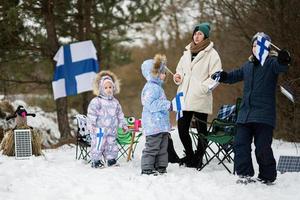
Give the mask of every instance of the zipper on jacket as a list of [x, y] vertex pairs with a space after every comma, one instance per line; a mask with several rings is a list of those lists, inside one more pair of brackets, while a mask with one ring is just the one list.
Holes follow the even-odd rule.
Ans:
[[251, 107], [251, 97], [253, 88], [254, 80], [254, 67], [255, 67], [253, 63], [252, 64], [253, 68], [252, 69], [252, 78], [251, 76], [252, 80], [251, 78], [251, 84], [249, 98], [248, 97], [249, 101], [248, 99], [249, 104], [248, 102], [249, 106], [249, 110], [247, 114], [246, 120], [248, 120], [248, 117], [250, 113]]

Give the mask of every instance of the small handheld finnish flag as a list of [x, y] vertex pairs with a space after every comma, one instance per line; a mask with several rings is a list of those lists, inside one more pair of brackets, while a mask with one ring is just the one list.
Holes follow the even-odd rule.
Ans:
[[91, 40], [87, 41], [79, 42], [66, 45], [60, 47], [54, 58], [57, 63], [52, 84], [53, 89], [54, 99], [77, 94], [87, 91], [92, 90], [92, 83], [95, 76], [99, 71], [99, 67], [97, 59], [96, 50]]
[[220, 76], [221, 72], [222, 71], [220, 71], [216, 73], [216, 77], [214, 81], [213, 79], [212, 82], [208, 87], [209, 91], [212, 91], [214, 89], [220, 84], [219, 81], [221, 77], [220, 78], [221, 74]]
[[179, 92], [172, 101], [172, 110], [177, 112], [176, 116], [176, 120], [177, 120], [183, 116], [184, 105], [183, 100], [184, 102], [184, 97], [183, 92]]
[[294, 103], [295, 103], [295, 99], [292, 91], [290, 90], [292, 89], [286, 86], [280, 86], [280, 89], [283, 94], [291, 101]]
[[257, 42], [256, 47], [255, 56], [259, 61], [261, 65], [262, 67], [269, 53], [269, 47], [271, 43], [267, 39], [260, 35], [257, 38]]
[[102, 130], [102, 128], [97, 128], [97, 133], [96, 131], [97, 136], [96, 134], [97, 138], [97, 148], [95, 148], [99, 151], [102, 145], [102, 138], [104, 134]]

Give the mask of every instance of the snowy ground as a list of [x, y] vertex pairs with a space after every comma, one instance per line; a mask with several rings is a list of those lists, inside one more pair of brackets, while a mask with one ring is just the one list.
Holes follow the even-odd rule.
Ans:
[[[197, 200], [201, 199], [240, 200], [261, 199], [284, 200], [288, 199], [299, 200], [300, 178], [300, 173], [292, 173], [278, 174], [278, 178], [275, 185], [267, 186], [259, 183], [244, 185], [239, 185], [235, 183], [237, 177], [229, 174], [225, 169], [215, 163], [209, 166], [200, 172], [188, 168], [180, 167], [176, 164], [169, 164], [167, 175], [153, 176], [145, 176], [140, 175], [140, 157], [144, 142], [142, 139], [138, 146], [135, 159], [130, 162], [126, 162], [123, 158], [120, 162], [121, 166], [101, 169], [92, 169], [89, 164], [75, 160], [75, 150], [74, 146], [64, 146], [59, 149], [44, 151], [45, 157], [33, 157], [29, 160], [16, 160], [12, 157], [0, 155], [0, 200], [22, 200], [26, 199], [35, 200], [40, 200], [97, 199], [148, 200], [159, 199], [168, 200], [182, 199]], [[277, 162], [280, 155], [295, 155], [300, 156], [300, 143], [296, 148], [295, 144], [278, 141], [274, 141], [273, 148]], [[173, 136], [176, 149], [179, 154], [182, 150], [176, 131]], [[257, 165], [255, 165], [257, 172]]]

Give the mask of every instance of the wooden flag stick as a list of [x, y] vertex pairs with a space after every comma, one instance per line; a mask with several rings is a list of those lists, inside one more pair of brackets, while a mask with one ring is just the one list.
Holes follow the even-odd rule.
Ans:
[[166, 66], [164, 66], [167, 70], [167, 71], [173, 75], [174, 77], [174, 73]]
[[270, 45], [271, 45], [276, 49], [279, 51], [281, 50], [281, 49], [272, 43], [270, 41]]

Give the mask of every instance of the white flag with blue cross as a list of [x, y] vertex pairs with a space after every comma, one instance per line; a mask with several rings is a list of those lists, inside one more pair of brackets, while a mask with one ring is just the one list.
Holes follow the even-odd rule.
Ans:
[[54, 99], [57, 99], [62, 97], [76, 95], [80, 93], [92, 90], [93, 80], [95, 76], [99, 71], [99, 67], [95, 48], [91, 40], [87, 41], [84, 41], [61, 46], [53, 59], [57, 62], [56, 65], [53, 81], [52, 84], [53, 89]]
[[258, 36], [257, 38], [257, 42], [256, 47], [255, 56], [259, 61], [261, 65], [262, 66], [263, 66], [266, 59], [269, 53], [270, 48], [269, 48], [271, 43], [265, 38], [261, 36]]
[[96, 149], [99, 151], [101, 148], [103, 141], [102, 143], [102, 138], [104, 134], [102, 128], [97, 128], [96, 134], [97, 138], [97, 142], [95, 143], [97, 144]]
[[180, 119], [183, 115], [183, 110], [185, 109], [184, 106], [184, 96], [183, 92], [178, 92], [180, 93], [177, 93], [175, 97], [172, 101], [172, 110], [177, 112], [176, 116], [176, 120]]

